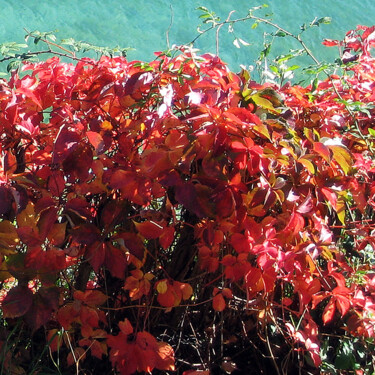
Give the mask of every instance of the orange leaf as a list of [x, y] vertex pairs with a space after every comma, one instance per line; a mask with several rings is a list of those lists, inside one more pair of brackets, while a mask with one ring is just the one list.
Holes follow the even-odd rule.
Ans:
[[74, 292], [74, 298], [77, 300], [81, 301], [90, 306], [99, 306], [103, 304], [107, 301], [108, 297], [103, 293], [97, 290], [88, 290], [84, 292], [78, 290]]
[[214, 310], [220, 312], [224, 310], [226, 306], [226, 304], [223, 295], [220, 293], [213, 297], [213, 302], [212, 302]]
[[166, 307], [173, 307], [175, 304], [175, 295], [171, 287], [169, 287], [165, 293], [159, 293], [157, 297], [157, 300], [161, 306]]
[[175, 361], [173, 348], [168, 344], [164, 342], [159, 342], [157, 343], [158, 347], [155, 367], [160, 370], [170, 371], [174, 371], [175, 369], [175, 364], [174, 366]]
[[182, 299], [186, 300], [190, 298], [192, 295], [193, 294], [193, 290], [190, 284], [186, 283], [180, 283], [179, 286], [180, 291], [181, 289], [182, 295]]
[[323, 159], [329, 163], [331, 159], [331, 156], [329, 148], [322, 143], [318, 142], [315, 142], [313, 145], [313, 150], [319, 154]]
[[227, 288], [223, 288], [222, 293], [224, 297], [229, 299], [233, 298], [233, 294], [231, 290], [232, 289]]
[[335, 307], [335, 302], [333, 298], [331, 298], [324, 310], [323, 312], [322, 319], [324, 324], [330, 323], [329, 322], [333, 319], [335, 312], [336, 308]]

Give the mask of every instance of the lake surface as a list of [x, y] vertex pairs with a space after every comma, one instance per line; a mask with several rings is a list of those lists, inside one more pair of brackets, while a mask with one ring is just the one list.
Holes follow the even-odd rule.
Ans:
[[[193, 40], [197, 33], [197, 26], [202, 25], [197, 7], [204, 6], [213, 11], [224, 20], [231, 10], [236, 10], [231, 19], [245, 16], [249, 8], [266, 3], [270, 6], [258, 14], [273, 13], [273, 21], [291, 32], [298, 33], [300, 25], [311, 22], [315, 17], [332, 17], [331, 24], [313, 28], [304, 34], [304, 39], [320, 60], [333, 60], [337, 51], [321, 46], [323, 38], [342, 39], [346, 31], [355, 28], [357, 24], [369, 25], [375, 24], [375, 2], [371, 0], [286, 0], [236, 1], [214, 0], [121, 0], [79, 0], [6, 0], [0, 0], [0, 44], [7, 41], [22, 42], [25, 34], [23, 29], [45, 31], [59, 30], [56, 34], [59, 39], [72, 38], [101, 46], [113, 46], [131, 47], [135, 50], [128, 52], [128, 59], [149, 61], [153, 59], [153, 52], [167, 49], [167, 31], [169, 27], [169, 44], [186, 44]], [[252, 21], [234, 27], [235, 35], [251, 45], [238, 49], [233, 45], [234, 33], [228, 34], [228, 29], [225, 25], [220, 31], [220, 56], [233, 70], [238, 71], [240, 64], [253, 65], [263, 45], [263, 34], [265, 30], [262, 26], [252, 29]], [[215, 52], [215, 32], [210, 32], [197, 39], [196, 46], [203, 52]], [[287, 38], [283, 38], [275, 47], [275, 54], [286, 52], [291, 48], [299, 47]]]

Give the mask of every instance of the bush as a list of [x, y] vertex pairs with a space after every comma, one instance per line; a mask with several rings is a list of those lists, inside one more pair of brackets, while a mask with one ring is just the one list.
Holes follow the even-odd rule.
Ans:
[[375, 65], [370, 53], [374, 28], [361, 27], [348, 33], [344, 41], [326, 41], [325, 45], [338, 45], [344, 49], [340, 75], [332, 75], [309, 86], [262, 84], [252, 81], [247, 70], [235, 75], [218, 57], [209, 54], [197, 55], [190, 47], [181, 47], [148, 63], [127, 61], [124, 57], [81, 58], [74, 64], [60, 62], [57, 56], [38, 63], [26, 63], [0, 86], [0, 114], [2, 165], [0, 171], [0, 234], [2, 313], [1, 347], [2, 373], [120, 373], [177, 371], [185, 374], [232, 373], [316, 373], [320, 370], [375, 371], [371, 365], [374, 331], [373, 215], [374, 199], [373, 84]]

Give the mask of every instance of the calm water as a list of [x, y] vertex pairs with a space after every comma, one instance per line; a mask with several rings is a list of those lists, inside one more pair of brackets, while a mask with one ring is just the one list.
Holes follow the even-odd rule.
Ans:
[[[375, 0], [276, 0], [237, 0], [233, 1], [217, 0], [108, 0], [104, 1], [92, 0], [0, 0], [0, 43], [7, 41], [23, 42], [24, 28], [30, 30], [51, 31], [58, 30], [57, 36], [61, 39], [70, 37], [97, 45], [131, 47], [135, 49], [127, 54], [130, 60], [149, 60], [153, 58], [153, 51], [165, 50], [167, 46], [166, 33], [172, 17], [173, 21], [169, 33], [170, 44], [182, 44], [190, 42], [197, 34], [196, 28], [200, 24], [198, 6], [206, 6], [224, 19], [232, 9], [236, 10], [234, 17], [245, 16], [249, 8], [266, 2], [269, 6], [266, 13], [273, 13], [273, 20], [291, 32], [298, 32], [300, 24], [309, 22], [315, 17], [332, 16], [332, 23], [308, 31], [305, 35], [305, 40], [320, 60], [332, 60], [335, 52], [320, 45], [323, 38], [341, 39], [347, 30], [354, 28], [357, 24], [370, 25], [375, 24]], [[240, 64], [252, 65], [262, 47], [263, 39], [263, 28], [251, 29], [252, 22], [234, 27], [236, 35], [250, 43], [250, 46], [238, 49], [233, 46], [233, 34], [228, 35], [227, 28], [223, 26], [220, 36], [220, 55], [234, 70], [238, 70]], [[203, 51], [215, 52], [215, 33], [203, 35], [195, 45]], [[275, 53], [298, 47], [283, 37], [282, 43], [275, 47]]]

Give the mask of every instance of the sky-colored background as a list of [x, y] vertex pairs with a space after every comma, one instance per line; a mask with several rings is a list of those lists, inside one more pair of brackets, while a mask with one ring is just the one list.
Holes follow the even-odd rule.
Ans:
[[[200, 0], [153, 0], [104, 0], [63, 0], [0, 0], [0, 43], [7, 41], [22, 41], [24, 34], [23, 27], [30, 30], [51, 31], [58, 30], [57, 37], [62, 38], [70, 38], [86, 41], [95, 45], [132, 47], [136, 50], [128, 53], [128, 59], [149, 60], [153, 58], [153, 51], [166, 50], [166, 34], [173, 12], [173, 22], [169, 34], [170, 44], [184, 44], [192, 40], [197, 34], [196, 28], [201, 22], [198, 17], [201, 13], [195, 9], [201, 5], [213, 10], [224, 19], [231, 10], [236, 10], [234, 17], [244, 16], [249, 8], [266, 2], [269, 6], [266, 13], [273, 13], [273, 21], [293, 32], [298, 32], [300, 25], [313, 19], [326, 16], [332, 17], [332, 23], [310, 31], [306, 33], [305, 39], [320, 59], [333, 59], [334, 52], [321, 47], [322, 38], [341, 39], [346, 31], [353, 28], [358, 24], [370, 25], [375, 24], [375, 0], [353, 0], [349, 2], [342, 0], [270, 0], [252, 1], [238, 0], [234, 1]], [[227, 28], [223, 27], [221, 32], [220, 55], [234, 70], [238, 70], [240, 64], [252, 65], [262, 47], [263, 37], [263, 28], [251, 29], [252, 22], [235, 27], [236, 35], [252, 44], [239, 50], [232, 45], [233, 34], [227, 34]], [[197, 47], [206, 52], [215, 52], [215, 34], [210, 33], [198, 40]], [[296, 47], [284, 38], [278, 48], [286, 53], [289, 48]]]

